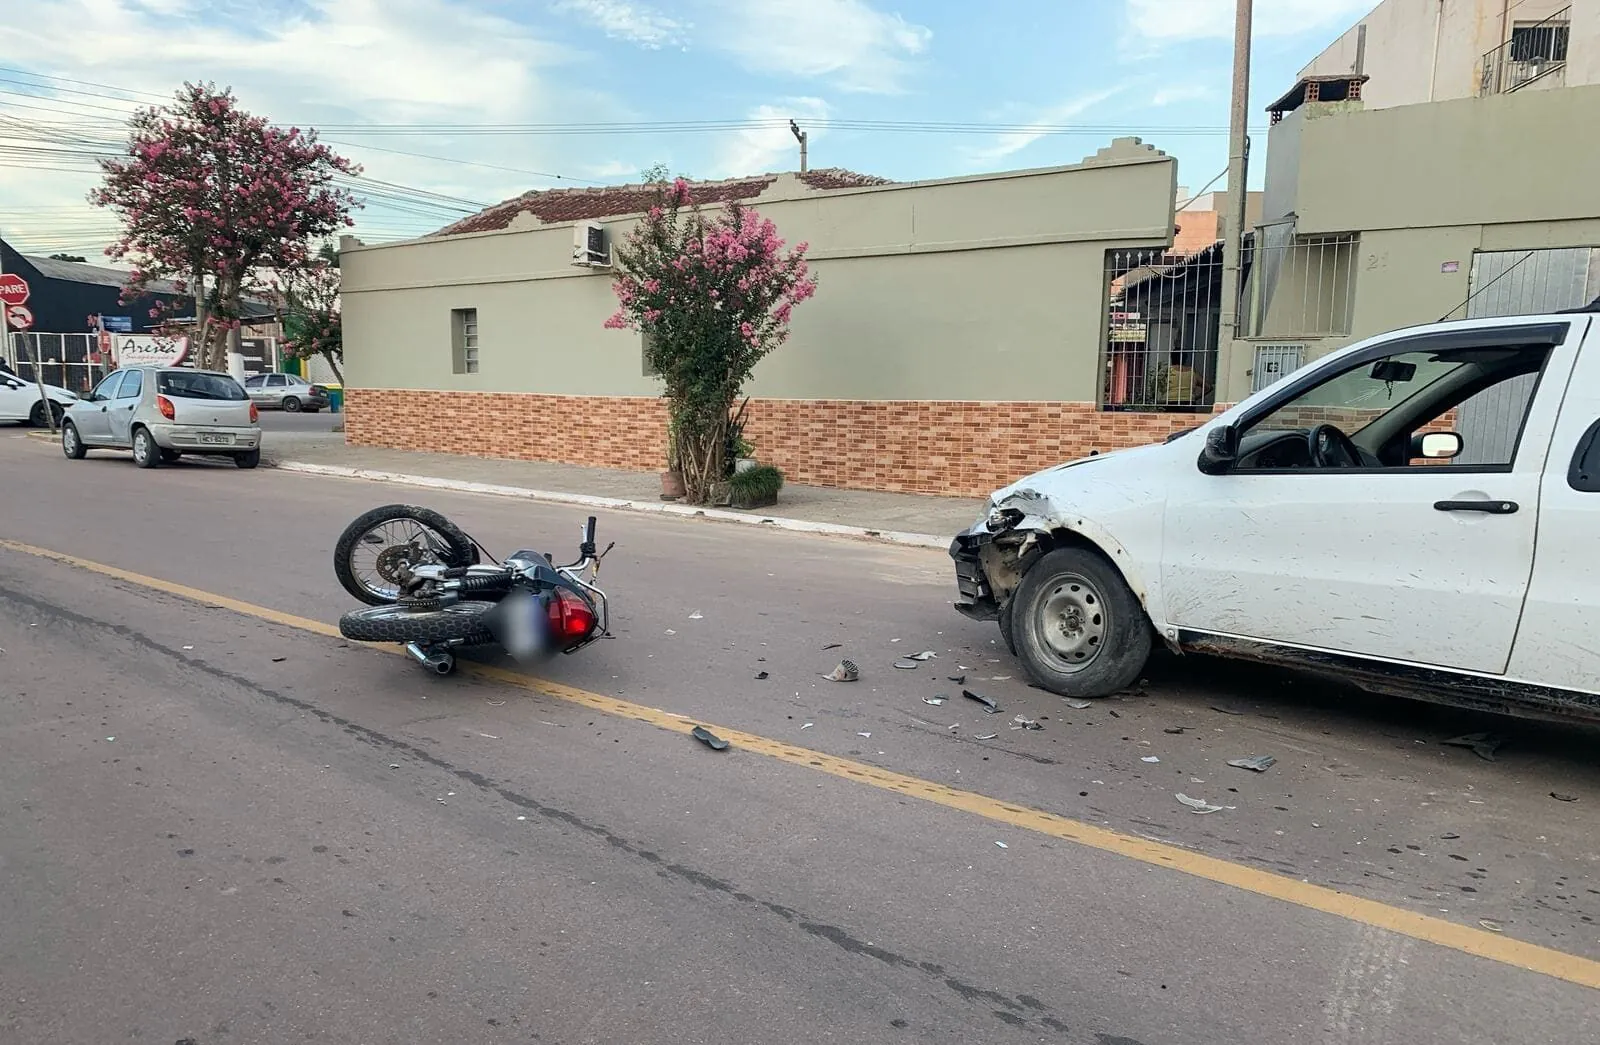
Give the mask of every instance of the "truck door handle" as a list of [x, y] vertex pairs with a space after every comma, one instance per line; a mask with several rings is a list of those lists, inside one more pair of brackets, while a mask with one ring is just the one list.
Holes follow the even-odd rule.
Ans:
[[1519, 506], [1516, 502], [1492, 500], [1442, 500], [1434, 503], [1435, 510], [1446, 512], [1478, 512], [1497, 515], [1508, 515], [1519, 511]]

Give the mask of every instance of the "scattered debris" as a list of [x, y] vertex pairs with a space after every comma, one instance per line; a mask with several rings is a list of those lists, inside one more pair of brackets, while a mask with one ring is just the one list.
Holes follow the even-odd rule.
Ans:
[[1011, 729], [1034, 730], [1042, 730], [1043, 726], [1038, 722], [1019, 714], [1012, 721]]
[[941, 695], [930, 698], [923, 698], [923, 703], [933, 706], [940, 706], [944, 704], [948, 698], [942, 695]]
[[959, 729], [959, 724], [953, 724], [948, 727], [948, 731], [954, 732]]
[[1276, 757], [1268, 755], [1262, 755], [1230, 760], [1227, 764], [1233, 767], [1244, 769], [1255, 772], [1263, 772], [1276, 763]]
[[691, 736], [712, 749], [718, 751], [725, 750], [730, 746], [728, 741], [717, 736], [701, 726], [696, 725], [691, 731]]
[[759, 672], [755, 675], [755, 680], [765, 680], [769, 678], [769, 672], [764, 670]]
[[1461, 837], [1458, 833], [1450, 832], [1440, 836], [1442, 840], [1456, 840]]
[[898, 643], [902, 640], [899, 638], [893, 638], [889, 640], [892, 643]]
[[1504, 933], [1503, 927], [1497, 922], [1491, 919], [1479, 919], [1480, 926], [1489, 931], [1497, 933]]
[[1175, 735], [1181, 735], [1185, 733], [1185, 727], [1168, 727], [1164, 729], [1164, 733]]
[[1216, 711], [1223, 714], [1235, 716], [1244, 716], [1245, 712], [1212, 704], [1211, 710]]
[[926, 650], [916, 654], [909, 655], [908, 659], [916, 661], [923, 662], [937, 657], [937, 653], [930, 650]]
[[1118, 711], [1114, 709], [1110, 709], [1109, 713], [1112, 717], [1119, 718], [1122, 716]]
[[1160, 761], [1159, 757], [1153, 756], [1143, 756], [1140, 761], [1147, 763], [1159, 763]]
[[285, 657], [275, 657], [271, 659], [273, 663], [281, 663], [286, 661], [288, 659]]
[[486, 703], [492, 706], [502, 706], [507, 702], [503, 700], [498, 701], [492, 700], [486, 700]]
[[195, 649], [194, 645], [185, 645], [181, 648], [186, 651], [191, 651]]
[[1092, 703], [1088, 701], [1068, 699], [1064, 702], [1070, 707], [1077, 710], [1084, 710], [1093, 707]]
[[858, 732], [857, 735], [864, 738], [869, 738], [872, 736], [871, 732]]
[[676, 631], [673, 629], [666, 629], [665, 634], [669, 636], [675, 635]]
[[991, 678], [991, 681], [1008, 681], [1013, 677], [1009, 675], [1004, 675], [1002, 676], [995, 676]]
[[813, 727], [814, 723], [808, 722], [803, 724], [800, 728], [803, 730]]
[[110, 736], [105, 738], [106, 742], [114, 742], [117, 738], [114, 736]]
[[393, 763], [389, 764], [389, 769], [398, 769], [402, 766], [398, 763]]
[[1197, 815], [1204, 815], [1227, 809], [1233, 809], [1237, 807], [1213, 805], [1201, 798], [1193, 798], [1182, 793], [1176, 793], [1175, 798], [1182, 804], [1189, 808]]
[[820, 648], [824, 651], [840, 648], [843, 644], [835, 642], [826, 644]]
[[918, 667], [918, 662], [910, 659], [902, 659], [894, 662], [894, 667], [898, 669], [913, 670]]
[[688, 619], [695, 620], [703, 619], [703, 614], [697, 610], [691, 613]]
[[1003, 849], [1008, 849], [1009, 847], [1006, 843], [1002, 841], [996, 840], [995, 843], [996, 846]]
[[964, 684], [966, 681], [967, 676], [963, 674], [961, 675], [947, 676], [947, 680], [959, 685]]
[[524, 815], [520, 815], [515, 818], [519, 821], [524, 821], [528, 818]]
[[997, 703], [992, 699], [986, 696], [965, 689], [961, 692], [963, 696], [984, 705], [986, 713], [992, 714], [996, 714], [1000, 713], [1001, 709]]
[[1504, 738], [1495, 733], [1479, 732], [1448, 739], [1440, 742], [1442, 746], [1452, 746], [1468, 748], [1479, 757], [1487, 761], [1496, 761], [1495, 753], [1504, 743]]
[[1561, 802], [1577, 802], [1578, 798], [1574, 796], [1552, 791], [1549, 796]]
[[974, 739], [979, 740], [990, 740], [997, 739], [998, 734], [992, 733], [990, 734], [975, 735]]
[[853, 682], [859, 680], [859, 670], [856, 664], [848, 660], [842, 660], [832, 671], [822, 677], [837, 682]]

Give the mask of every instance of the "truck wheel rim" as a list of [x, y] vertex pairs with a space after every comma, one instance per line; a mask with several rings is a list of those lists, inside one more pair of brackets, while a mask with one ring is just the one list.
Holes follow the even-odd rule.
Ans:
[[1104, 600], [1096, 587], [1083, 577], [1071, 574], [1060, 577], [1047, 593], [1042, 603], [1039, 617], [1041, 634], [1047, 649], [1057, 662], [1060, 669], [1069, 672], [1083, 669], [1095, 660], [1103, 648], [1109, 621]]

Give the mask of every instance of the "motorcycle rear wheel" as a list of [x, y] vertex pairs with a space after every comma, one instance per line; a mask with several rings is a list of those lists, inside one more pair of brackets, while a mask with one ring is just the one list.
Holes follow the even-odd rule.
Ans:
[[[400, 595], [396, 570], [403, 565], [414, 566], [433, 561], [450, 568], [477, 564], [481, 560], [476, 546], [469, 537], [442, 514], [423, 507], [393, 504], [372, 509], [351, 522], [339, 536], [334, 553], [334, 572], [342, 587], [359, 601], [376, 606], [394, 604]], [[420, 557], [411, 554], [409, 547], [420, 543], [424, 549]], [[356, 560], [370, 555], [374, 560], [370, 566]]]
[[402, 644], [414, 642], [424, 647], [449, 643], [463, 645], [488, 645], [495, 641], [485, 621], [485, 616], [495, 604], [481, 601], [464, 601], [437, 609], [420, 611], [394, 604], [371, 607], [346, 613], [339, 623], [341, 636], [353, 641]]

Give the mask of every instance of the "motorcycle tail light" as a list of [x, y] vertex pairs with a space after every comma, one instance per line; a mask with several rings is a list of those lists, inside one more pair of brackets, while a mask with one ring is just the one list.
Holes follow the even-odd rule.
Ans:
[[159, 412], [164, 418], [170, 421], [175, 420], [175, 409], [173, 403], [165, 396], [157, 395], [156, 404]]
[[552, 634], [558, 645], [567, 646], [586, 640], [597, 625], [596, 615], [589, 605], [579, 596], [568, 590], [558, 588], [553, 593], [549, 603], [549, 616]]

